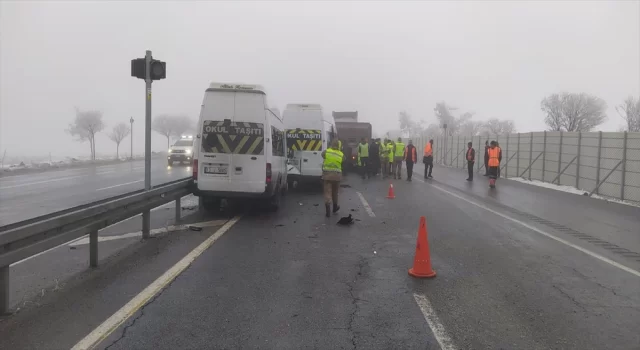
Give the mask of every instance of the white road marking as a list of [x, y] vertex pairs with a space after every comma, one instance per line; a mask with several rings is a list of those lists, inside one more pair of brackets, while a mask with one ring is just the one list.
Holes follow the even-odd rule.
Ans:
[[361, 192], [356, 192], [360, 199], [366, 211], [370, 217], [375, 217], [375, 214], [364, 197]]
[[[610, 265], [639, 277], [640, 277], [640, 271], [635, 270], [596, 253], [565, 240], [512, 217], [499, 212], [488, 207], [470, 200], [459, 195], [444, 189], [436, 185], [431, 184], [431, 187], [478, 207], [490, 212], [503, 218], [511, 221], [531, 230], [549, 238], [573, 248]], [[421, 178], [420, 181], [424, 182]]]
[[80, 175], [76, 176], [64, 177], [61, 178], [45, 180], [46, 181], [41, 181], [26, 183], [16, 185], [0, 187], [0, 190], [27, 186], [46, 183], [54, 182], [73, 179], [76, 178], [89, 176], [87, 175]]
[[92, 349], [99, 344], [126, 321], [141, 308], [159, 292], [163, 289], [188, 267], [197, 258], [231, 228], [235, 224], [240, 220], [241, 216], [236, 216], [228, 222], [182, 259], [132, 299], [120, 309], [75, 345], [71, 350], [79, 350]]
[[416, 302], [423, 314], [425, 319], [427, 322], [442, 350], [452, 350], [457, 348], [454, 345], [452, 340], [447, 333], [443, 325], [440, 321], [426, 296], [414, 294], [414, 298]]
[[[216, 220], [212, 221], [198, 223], [172, 226], [149, 230], [151, 236], [157, 235], [163, 233], [186, 230], [191, 226], [199, 227], [203, 228], [205, 227], [220, 226], [224, 224], [227, 220]], [[98, 238], [98, 242], [102, 242], [115, 240], [122, 239], [140, 237], [142, 236], [142, 231], [133, 232], [118, 235], [108, 236], [103, 236]], [[79, 240], [77, 240], [67, 245], [72, 246], [77, 246], [82, 245], [89, 244], [90, 240], [88, 236]]]
[[136, 180], [138, 181], [134, 181], [126, 183], [115, 185], [98, 189], [96, 189], [96, 191], [100, 191], [109, 189], [118, 187], [132, 184], [140, 182], [142, 182], [145, 180]]

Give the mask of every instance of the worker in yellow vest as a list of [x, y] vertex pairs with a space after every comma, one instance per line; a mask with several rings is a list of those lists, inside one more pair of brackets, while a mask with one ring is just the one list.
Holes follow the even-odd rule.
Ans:
[[370, 177], [369, 164], [369, 145], [364, 137], [358, 145], [358, 154], [359, 164], [362, 174], [363, 179]]
[[395, 142], [394, 159], [394, 167], [393, 171], [394, 179], [401, 179], [402, 168], [403, 156], [404, 158], [405, 145], [400, 137], [398, 137], [396, 144]]
[[336, 213], [340, 208], [338, 204], [338, 193], [340, 182], [342, 179], [342, 172], [343, 154], [339, 149], [339, 141], [334, 139], [331, 143], [331, 147], [322, 152], [322, 156], [324, 160], [323, 165], [323, 174], [324, 196], [326, 213], [326, 217], [330, 217], [331, 209], [331, 204], [333, 204], [333, 213]]
[[388, 177], [389, 169], [389, 152], [391, 151], [390, 142], [387, 138], [386, 140], [385, 138], [384, 143], [381, 144], [380, 148], [381, 170], [383, 179], [386, 179]]
[[395, 142], [391, 140], [389, 140], [388, 151], [388, 157], [389, 165], [388, 172], [389, 176], [394, 173], [394, 169], [395, 147]]

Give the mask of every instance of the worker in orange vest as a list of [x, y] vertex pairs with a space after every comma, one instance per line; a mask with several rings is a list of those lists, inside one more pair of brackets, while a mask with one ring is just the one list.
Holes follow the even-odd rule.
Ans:
[[417, 161], [417, 154], [416, 147], [412, 144], [412, 140], [409, 140], [404, 152], [403, 161], [404, 159], [407, 169], [407, 181], [411, 182], [412, 175], [413, 171], [413, 167], [414, 165]]
[[424, 148], [423, 158], [423, 162], [425, 165], [424, 176], [425, 179], [430, 178], [432, 178], [433, 160], [433, 139], [430, 139], [428, 143], [426, 144]]
[[498, 174], [498, 171], [502, 157], [501, 150], [497, 146], [495, 141], [491, 141], [490, 146], [487, 153], [489, 157], [488, 162], [489, 183], [491, 188], [495, 188], [495, 185]]

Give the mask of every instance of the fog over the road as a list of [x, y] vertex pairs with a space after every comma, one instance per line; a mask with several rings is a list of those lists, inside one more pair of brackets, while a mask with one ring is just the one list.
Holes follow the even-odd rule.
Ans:
[[[64, 131], [75, 116], [74, 106], [84, 110], [98, 109], [104, 113], [105, 131], [97, 136], [97, 154], [115, 154], [115, 145], [105, 135], [115, 124], [134, 118], [135, 151], [143, 151], [144, 83], [130, 76], [130, 60], [144, 55], [146, 49], [152, 50], [155, 58], [167, 61], [167, 79], [154, 83], [153, 116], [163, 113], [186, 114], [196, 120], [204, 91], [210, 81], [230, 81], [262, 84], [269, 89], [271, 100], [282, 110], [287, 103], [316, 102], [331, 110], [359, 110], [361, 119], [371, 122], [377, 135], [398, 127], [398, 112], [405, 110], [415, 119], [436, 122], [433, 111], [436, 102], [443, 100], [463, 111], [475, 111], [474, 120], [494, 118], [514, 120], [518, 131], [545, 130], [544, 115], [539, 106], [543, 96], [562, 91], [592, 93], [608, 102], [608, 120], [596, 129], [616, 131], [624, 122], [614, 110], [628, 95], [640, 96], [640, 1], [498, 2], [232, 2], [106, 1], [102, 2], [4, 1], [0, 3], [0, 151], [15, 155], [89, 155], [88, 143], [78, 143]], [[165, 150], [167, 140], [153, 132], [153, 149]], [[120, 148], [128, 153], [128, 137]]]

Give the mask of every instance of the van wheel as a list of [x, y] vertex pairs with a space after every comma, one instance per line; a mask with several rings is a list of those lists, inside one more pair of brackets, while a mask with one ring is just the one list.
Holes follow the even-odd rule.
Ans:
[[274, 212], [278, 210], [280, 206], [282, 197], [282, 191], [278, 190], [274, 195], [274, 196], [269, 199], [267, 203], [268, 204], [268, 208], [269, 210]]

